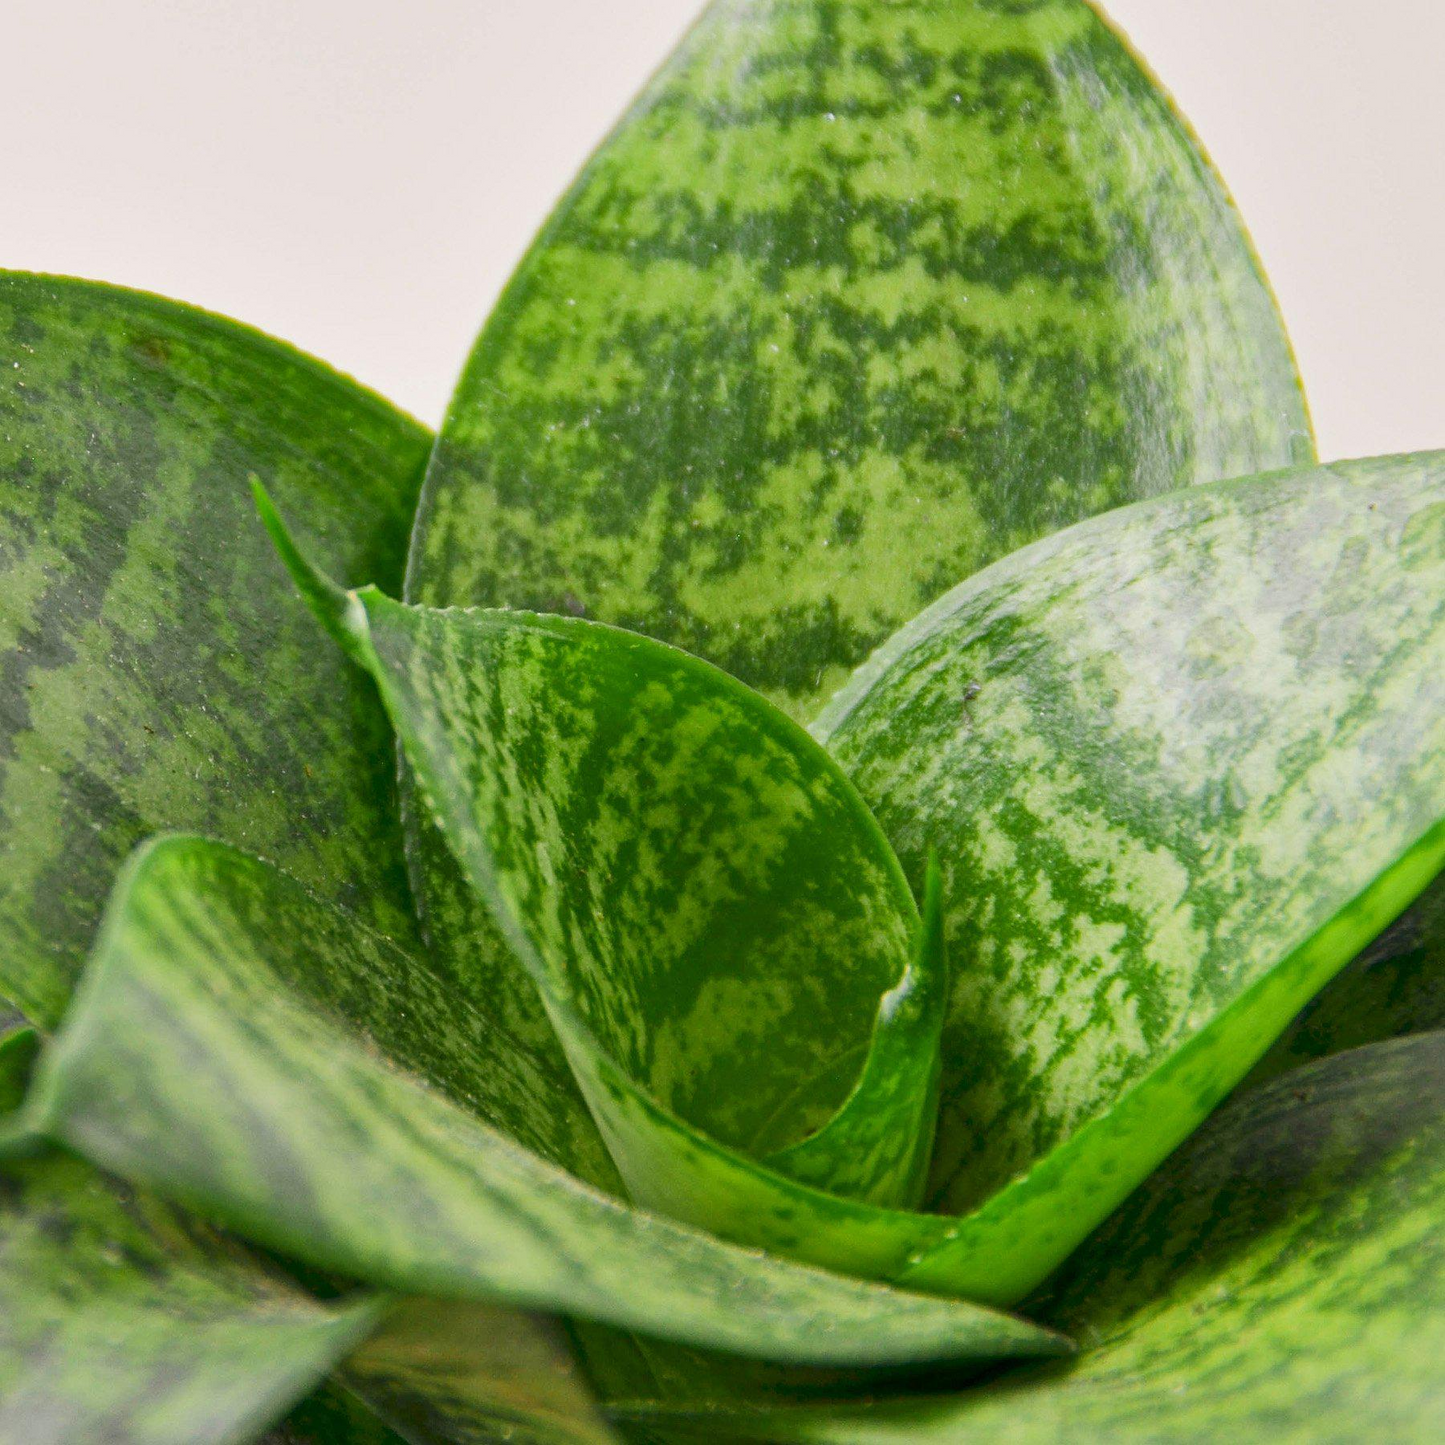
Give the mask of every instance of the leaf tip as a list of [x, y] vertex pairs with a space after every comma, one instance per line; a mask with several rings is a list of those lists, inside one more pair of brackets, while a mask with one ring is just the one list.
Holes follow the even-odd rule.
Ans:
[[357, 609], [353, 605], [354, 594], [341, 586], [307, 557], [296, 542], [262, 482], [253, 474], [249, 480], [256, 509], [278, 555], [310, 610], [325, 629], [350, 657], [364, 665], [364, 660], [359, 652]]

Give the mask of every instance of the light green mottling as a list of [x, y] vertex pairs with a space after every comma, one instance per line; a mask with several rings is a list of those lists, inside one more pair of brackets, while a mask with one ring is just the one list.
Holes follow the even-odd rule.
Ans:
[[[916, 1201], [935, 1117], [944, 963], [941, 947], [916, 947], [924, 932], [895, 858], [843, 775], [802, 729], [736, 681], [670, 647], [587, 621], [506, 611], [441, 611], [393, 603], [372, 588], [344, 595], [305, 563], [262, 494], [262, 514], [322, 622], [374, 676], [439, 826], [536, 987], [635, 1199], [670, 1206], [687, 1152], [643, 1162], [643, 1153], [674, 1139], [682, 1120], [712, 1141], [768, 1160], [801, 1181], [888, 1205]], [[658, 1135], [651, 1107], [675, 1116]], [[653, 1184], [658, 1162], [669, 1182]]]
[[[670, 641], [716, 663], [804, 719], [883, 638], [956, 581], [1012, 548], [1084, 516], [1177, 486], [1312, 459], [1308, 423], [1289, 349], [1257, 265], [1223, 189], [1158, 86], [1081, 0], [1021, 4], [971, 0], [727, 0], [714, 6], [593, 159], [535, 244], [479, 338], [435, 447], [413, 537], [407, 599], [424, 603], [501, 605], [601, 619]], [[543, 1012], [423, 806], [408, 808], [408, 865], [424, 928], [453, 984], [491, 1008], [562, 1080], [568, 1070]]]
[[44, 1028], [58, 1020], [118, 864], [136, 843], [161, 827], [186, 827], [225, 837], [287, 863], [311, 884], [402, 941], [413, 933], [384, 716], [364, 681], [315, 647], [313, 629], [252, 517], [247, 476], [260, 475], [285, 503], [301, 536], [331, 566], [399, 580], [407, 530], [429, 440], [426, 431], [347, 379], [245, 327], [150, 296], [64, 279], [0, 273], [0, 933], [0, 988]]
[[878, 652], [818, 725], [909, 867], [920, 871], [926, 849], [937, 850], [947, 876], [947, 935], [954, 973], [932, 1198], [957, 1213], [979, 1206], [952, 1243], [903, 1278], [956, 1288], [962, 1254], [977, 1297], [1012, 1300], [1047, 1273], [1237, 1082], [1306, 1000], [1425, 887], [1445, 859], [1445, 544], [1436, 521], [1445, 495], [1445, 457], [1420, 456], [1359, 463], [1202, 488], [1097, 518], [1019, 553], [964, 584]]
[[252, 1437], [315, 1385], [375, 1324], [379, 1310], [371, 1303], [319, 1304], [199, 1223], [98, 1173], [85, 1162], [54, 1153], [0, 1149], [0, 1440], [11, 1445], [222, 1445]]
[[[152, 1187], [291, 1257], [395, 1291], [569, 1313], [704, 1346], [794, 1363], [861, 1367], [1058, 1352], [1066, 1343], [1018, 1319], [970, 1304], [903, 1293], [740, 1249], [604, 1196], [479, 1122], [455, 1099], [387, 1054], [388, 1025], [363, 972], [375, 949], [350, 922], [270, 866], [205, 840], [172, 838], [141, 849], [117, 885], [92, 962], [64, 1026], [42, 1057], [27, 1109], [33, 1124], [128, 1178]], [[332, 984], [338, 957], [350, 982]]]
[[668, 1422], [667, 1438], [775, 1442], [779, 1445], [1024, 1445], [1267, 1441], [1288, 1445], [1349, 1445], [1386, 1440], [1404, 1445], [1434, 1441], [1445, 1409], [1445, 1232], [1445, 1035], [1433, 1034], [1376, 1045], [1332, 1058], [1238, 1097], [1191, 1140], [1074, 1258], [1044, 1309], [1085, 1344], [1076, 1362], [1014, 1369], [979, 1387], [950, 1394], [695, 1420], [690, 1428], [655, 1411], [618, 1413], [630, 1424]]
[[1307, 419], [1286, 340], [1249, 245], [1223, 189], [1159, 87], [1083, 0], [717, 0], [592, 159], [529, 253], [480, 336], [454, 397], [430, 466], [413, 545], [408, 598], [435, 604], [488, 604], [583, 614], [673, 641], [727, 669], [802, 717], [887, 635], [954, 582], [1024, 542], [1104, 508], [1186, 485], [1313, 459]]

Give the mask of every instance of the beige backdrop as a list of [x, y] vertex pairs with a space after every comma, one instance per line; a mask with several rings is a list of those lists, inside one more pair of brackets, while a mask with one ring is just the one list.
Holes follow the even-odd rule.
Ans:
[[[0, 0], [0, 265], [76, 273], [158, 290], [241, 317], [316, 351], [435, 423], [480, 317], [557, 192], [693, 13], [694, 0], [159, 0]], [[1111, 10], [1181, 101], [1233, 188], [1270, 270], [1298, 348], [1326, 457], [1445, 445], [1445, 89], [1437, 76], [1445, 41], [1443, 0], [1113, 0]]]

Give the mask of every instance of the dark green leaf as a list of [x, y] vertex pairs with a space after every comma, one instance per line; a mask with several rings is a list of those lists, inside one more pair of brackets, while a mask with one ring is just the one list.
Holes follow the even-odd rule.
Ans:
[[250, 1257], [168, 1206], [115, 1184], [81, 1161], [53, 1153], [17, 1157], [0, 1153], [0, 1440], [26, 1445], [193, 1445], [249, 1439], [306, 1392], [375, 1325], [379, 1308], [372, 1303], [321, 1306], [282, 1280], [262, 1273]]
[[345, 1382], [416, 1445], [476, 1445], [499, 1440], [521, 1445], [615, 1445], [618, 1439], [599, 1412], [586, 1382], [579, 1376], [563, 1331], [556, 1323], [484, 1304], [408, 1301], [392, 1313], [385, 1326], [349, 1360], [342, 1374]]
[[1233, 1087], [1316, 990], [1414, 899], [1445, 859], [1445, 455], [1357, 463], [1196, 489], [1097, 518], [1019, 553], [964, 584], [878, 652], [819, 724], [906, 863], [918, 873], [936, 848], [947, 872], [949, 954], [958, 961], [946, 1035], [944, 1097], [931, 1197], [952, 1211], [974, 1210], [952, 1241], [902, 1279], [1007, 1303], [1037, 1284]]
[[263, 1445], [413, 1445], [386, 1425], [354, 1395], [329, 1382], [294, 1408], [288, 1416], [263, 1437]]
[[56, 278], [0, 274], [0, 933], [0, 988], [42, 1027], [57, 1022], [118, 865], [136, 843], [159, 828], [184, 827], [227, 838], [284, 862], [309, 884], [401, 939], [412, 929], [385, 720], [366, 682], [315, 646], [314, 628], [254, 523], [247, 477], [265, 478], [318, 558], [346, 571], [399, 582], [411, 512], [429, 440], [423, 429], [349, 381], [279, 344], [231, 322], [137, 293]]
[[411, 570], [411, 600], [578, 612], [684, 645], [806, 717], [883, 638], [960, 578], [1033, 538], [1108, 507], [1187, 484], [1313, 460], [1307, 419], [1287, 343], [1254, 257], [1222, 188], [1159, 88], [1084, 0], [719, 0], [593, 159], [546, 228], [483, 331], [451, 406], [428, 477]]
[[[635, 1199], [733, 1234], [769, 1217], [750, 1202], [721, 1221], [692, 1162], [721, 1143], [772, 1163], [798, 1180], [881, 1203], [913, 1203], [921, 1187], [936, 1114], [939, 1027], [945, 998], [944, 960], [936, 923], [924, 930], [893, 854], [835, 764], [796, 724], [728, 676], [668, 646], [592, 622], [508, 611], [440, 611], [394, 603], [372, 588], [345, 594], [307, 564], [262, 495], [261, 510], [303, 593], [347, 650], [372, 672], [442, 829], [536, 987]], [[739, 1160], [733, 1173], [769, 1190], [771, 1177]], [[778, 1243], [761, 1227], [749, 1242]]]
[[905, 1294], [739, 1249], [600, 1194], [477, 1122], [453, 1099], [385, 1056], [393, 1009], [421, 1009], [406, 1028], [445, 1032], [451, 1000], [423, 988], [404, 1000], [377, 968], [392, 966], [365, 931], [268, 865], [204, 840], [170, 838], [143, 849], [126, 869], [101, 930], [92, 964], [63, 1028], [41, 1060], [26, 1108], [32, 1122], [129, 1178], [147, 1183], [286, 1255], [399, 1292], [480, 1299], [580, 1315], [712, 1347], [788, 1361], [847, 1366], [1059, 1352], [1065, 1342], [1014, 1318], [964, 1303]]
[[1247, 1083], [1260, 1083], [1317, 1058], [1399, 1035], [1445, 1029], [1445, 877], [1443, 873], [1397, 922], [1356, 958], [1306, 1007], [1251, 1073]]
[[718, 1416], [700, 1427], [704, 1438], [844, 1445], [942, 1445], [946, 1442], [1169, 1441], [1424, 1441], [1436, 1439], [1445, 1404], [1445, 1230], [1445, 1034], [1388, 1042], [1331, 1058], [1238, 1097], [1191, 1140], [1078, 1254], [1055, 1292], [1051, 1317], [1090, 1343], [1075, 1363], [1010, 1371], [989, 1386], [947, 1397], [774, 1413], [760, 1418]]
[[0, 1138], [3, 1138], [7, 1117], [20, 1107], [28, 1084], [30, 1071], [39, 1047], [39, 1035], [18, 1017], [8, 1022], [0, 1019]]

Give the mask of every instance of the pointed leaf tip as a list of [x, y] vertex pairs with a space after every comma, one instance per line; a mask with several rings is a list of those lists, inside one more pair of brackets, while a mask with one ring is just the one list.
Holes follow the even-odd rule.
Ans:
[[354, 593], [341, 586], [309, 559], [295, 541], [265, 487], [258, 478], [251, 475], [250, 485], [257, 512], [272, 541], [278, 555], [310, 610], [327, 632], [353, 660], [364, 666], [365, 662], [358, 650], [358, 638], [352, 605]]

